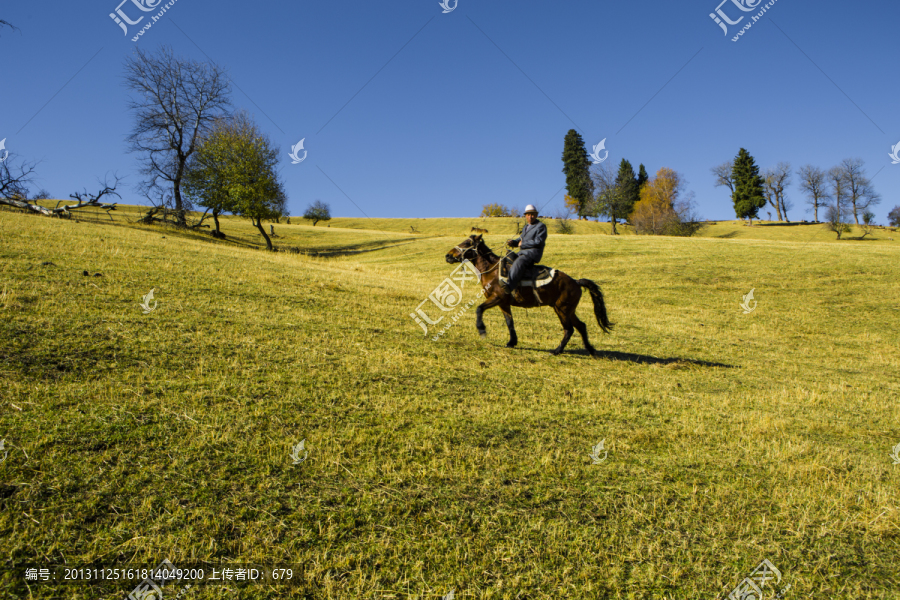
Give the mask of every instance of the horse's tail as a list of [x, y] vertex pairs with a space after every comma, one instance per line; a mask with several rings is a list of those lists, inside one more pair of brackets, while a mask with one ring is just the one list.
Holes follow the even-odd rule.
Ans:
[[580, 279], [576, 281], [581, 287], [586, 288], [590, 293], [593, 302], [595, 315], [602, 330], [606, 333], [610, 333], [614, 325], [609, 321], [602, 292], [598, 285], [592, 281], [587, 279]]

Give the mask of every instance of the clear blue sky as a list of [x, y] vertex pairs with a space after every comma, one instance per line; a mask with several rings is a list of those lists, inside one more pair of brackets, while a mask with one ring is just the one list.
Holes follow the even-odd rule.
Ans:
[[[126, 154], [125, 138], [133, 125], [122, 80], [124, 60], [136, 45], [149, 51], [168, 44], [180, 55], [212, 60], [226, 68], [234, 84], [234, 106], [247, 109], [283, 151], [282, 173], [294, 215], [318, 198], [330, 204], [334, 216], [409, 217], [478, 216], [483, 203], [536, 204], [551, 216], [562, 203], [564, 180], [561, 159], [564, 135], [571, 127], [581, 131], [589, 147], [604, 138], [613, 164], [623, 157], [653, 173], [662, 166], [684, 173], [704, 218], [735, 218], [727, 190], [714, 187], [709, 167], [731, 159], [745, 146], [763, 169], [780, 161], [829, 167], [848, 157], [862, 158], [884, 200], [875, 210], [879, 223], [900, 200], [900, 164], [892, 165], [888, 153], [900, 140], [900, 81], [897, 77], [897, 28], [900, 6], [895, 0], [867, 2], [778, 0], [736, 43], [730, 39], [749, 16], [726, 37], [710, 17], [719, 0], [620, 2], [479, 2], [460, 0], [455, 10], [444, 15], [437, 0], [386, 2], [266, 2], [179, 0], [135, 43], [108, 17], [120, 1], [52, 2], [4, 2], [0, 16], [21, 30], [0, 29], [3, 86], [0, 134], [10, 151], [39, 162], [39, 184], [58, 198], [88, 186], [109, 171], [127, 176], [123, 203], [144, 203], [133, 187], [139, 180], [136, 155]], [[791, 219], [810, 218], [794, 176]], [[307, 160], [293, 166], [287, 152], [304, 137]], [[742, 14], [730, 0], [721, 8], [733, 20]], [[134, 21], [140, 13], [129, 0], [121, 9]]]

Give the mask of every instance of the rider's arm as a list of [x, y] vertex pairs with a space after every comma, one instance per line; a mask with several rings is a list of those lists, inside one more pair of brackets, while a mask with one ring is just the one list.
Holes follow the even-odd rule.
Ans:
[[547, 230], [544, 223], [539, 223], [537, 227], [529, 230], [529, 238], [522, 247], [522, 250], [542, 247], [546, 240], [547, 236]]

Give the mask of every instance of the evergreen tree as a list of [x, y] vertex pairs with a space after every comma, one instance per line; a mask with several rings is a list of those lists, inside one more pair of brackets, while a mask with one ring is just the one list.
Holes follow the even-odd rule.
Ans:
[[764, 180], [759, 173], [759, 169], [751, 155], [742, 147], [734, 162], [732, 173], [732, 177], [734, 184], [734, 190], [732, 198], [737, 219], [749, 218], [751, 226], [753, 218], [758, 216], [758, 210], [766, 205], [766, 199], [764, 193]]
[[625, 207], [625, 215], [629, 215], [640, 198], [640, 188], [632, 166], [630, 162], [623, 158], [620, 163], [616, 181], [617, 187], [621, 190]]
[[640, 164], [637, 178], [638, 188], [638, 192], [640, 192], [640, 189], [649, 181], [649, 177], [644, 165]]
[[591, 162], [587, 153], [582, 136], [574, 129], [570, 129], [565, 137], [562, 159], [564, 163], [562, 171], [566, 176], [566, 187], [569, 196], [577, 201], [577, 212], [579, 217], [587, 216], [593, 196], [593, 185], [589, 171]]

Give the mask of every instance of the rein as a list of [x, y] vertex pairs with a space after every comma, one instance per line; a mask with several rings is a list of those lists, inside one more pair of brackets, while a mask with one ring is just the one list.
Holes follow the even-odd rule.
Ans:
[[[459, 252], [460, 260], [467, 260], [464, 255], [469, 251], [473, 251], [476, 253], [476, 257], [486, 257], [486, 256], [478, 253], [477, 247], [468, 247], [464, 249], [457, 245], [455, 249]], [[473, 269], [479, 273], [479, 279], [483, 275], [499, 267], [503, 259], [502, 257], [499, 257], [497, 262], [490, 268], [484, 271], [480, 271], [471, 260], [469, 261]]]

